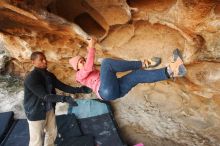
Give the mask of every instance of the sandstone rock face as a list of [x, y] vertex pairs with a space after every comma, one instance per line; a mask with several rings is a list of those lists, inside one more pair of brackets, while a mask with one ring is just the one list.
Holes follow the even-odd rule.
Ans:
[[6, 51], [7, 51], [3, 44], [4, 43], [0, 43], [0, 73], [4, 73], [6, 69], [7, 64], [9, 61], [10, 60], [8, 55]]
[[[44, 52], [49, 62], [48, 69], [56, 74], [58, 78], [71, 85], [79, 85], [74, 80], [75, 74], [68, 63], [68, 59], [75, 55], [86, 55], [87, 37], [91, 35], [98, 37], [100, 41], [97, 45], [97, 52], [96, 59], [100, 58], [109, 57], [125, 59], [142, 59], [154, 56], [160, 56], [162, 59], [162, 63], [158, 68], [165, 66], [169, 63], [172, 51], [178, 47], [183, 53], [183, 57], [188, 71], [186, 77], [155, 83], [138, 85], [124, 97], [112, 102], [114, 109], [116, 119], [123, 137], [127, 143], [131, 145], [142, 141], [147, 146], [183, 146], [187, 145], [192, 146], [218, 146], [220, 142], [220, 48], [220, 0], [162, 0], [158, 1], [150, 0], [110, 0], [106, 1], [94, 0], [35, 0], [31, 1], [27, 0], [9, 0], [11, 1], [0, 2], [0, 46], [3, 46], [10, 54], [11, 60], [9, 72], [24, 77], [28, 71], [32, 68], [29, 57], [32, 52], [38, 50]], [[98, 61], [94, 62], [99, 65]]]

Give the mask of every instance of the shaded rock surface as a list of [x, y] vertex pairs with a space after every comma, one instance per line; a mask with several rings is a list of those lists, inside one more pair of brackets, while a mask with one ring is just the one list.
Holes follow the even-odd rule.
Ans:
[[[197, 145], [202, 146], [218, 146], [220, 142], [220, 63], [220, 0], [162, 0], [158, 1], [150, 0], [111, 0], [105, 1], [93, 0], [9, 0], [0, 2], [0, 49], [7, 53], [11, 61], [7, 64], [7, 68], [3, 67], [6, 71], [17, 76], [24, 77], [32, 68], [29, 58], [32, 51], [43, 51], [48, 59], [49, 65], [48, 69], [57, 75], [57, 77], [66, 83], [75, 86], [79, 86], [74, 79], [75, 73], [68, 63], [68, 59], [75, 55], [86, 55], [87, 37], [93, 35], [99, 38], [99, 43], [97, 44], [96, 65], [99, 66], [98, 58], [110, 57], [133, 60], [148, 58], [154, 56], [160, 56], [162, 59], [162, 64], [158, 67], [163, 67], [169, 63], [172, 51], [177, 47], [183, 52], [183, 56], [188, 72], [186, 77], [172, 80], [149, 84], [143, 84], [136, 87], [124, 97], [112, 102], [114, 108], [116, 119], [124, 139], [129, 144], [133, 144], [141, 142], [149, 146], [162, 146], [166, 145], [173, 146], [193, 146]], [[21, 104], [23, 93], [13, 92], [19, 96], [11, 96], [14, 98], [19, 98], [17, 104]], [[8, 99], [1, 96], [1, 105], [9, 104]], [[19, 107], [17, 115], [22, 117], [22, 108]], [[93, 95], [90, 97], [82, 95], [76, 95], [76, 97], [87, 98], [95, 97]], [[2, 60], [0, 66], [5, 66]], [[0, 82], [4, 87], [4, 81]], [[1, 112], [7, 109], [1, 108]], [[8, 93], [2, 92], [3, 95]]]

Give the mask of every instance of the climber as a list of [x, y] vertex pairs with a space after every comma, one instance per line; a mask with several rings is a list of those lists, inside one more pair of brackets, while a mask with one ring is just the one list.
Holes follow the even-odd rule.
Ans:
[[[151, 59], [147, 59], [143, 61], [136, 61], [116, 60], [108, 58], [104, 59], [101, 64], [101, 70], [96, 70], [94, 67], [95, 50], [95, 46], [97, 39], [92, 37], [88, 42], [88, 46], [87, 48], [88, 52], [87, 59], [81, 56], [76, 56], [70, 59], [69, 62], [73, 68], [73, 69], [77, 71], [76, 76], [76, 80], [82, 84], [90, 88], [96, 93], [97, 97], [103, 100], [109, 101], [110, 100], [114, 100], [118, 98], [122, 97], [128, 93], [133, 87], [140, 83], [151, 83], [155, 82], [170, 79], [168, 78], [183, 77], [186, 73], [186, 69], [184, 65], [182, 60], [181, 55], [178, 49], [174, 50], [173, 55], [173, 61], [166, 67], [158, 69], [152, 70], [146, 70], [146, 68], [154, 67], [160, 64], [160, 58], [154, 57]], [[118, 72], [131, 71], [131, 72], [117, 79], [116, 73]]]
[[[78, 106], [71, 96], [57, 95], [56, 96], [55, 87], [65, 92], [70, 93], [90, 93], [92, 90], [85, 86], [79, 87], [72, 87], [65, 84], [58, 80], [51, 72], [47, 71], [47, 61], [45, 55], [41, 52], [33, 52], [31, 55], [31, 60], [34, 68], [28, 75], [25, 79], [24, 84], [24, 103], [23, 101], [25, 113], [26, 114], [29, 126], [29, 131], [30, 137], [29, 146], [43, 146], [43, 142], [45, 146], [53, 146], [57, 133], [55, 118], [55, 102], [66, 102], [73, 106]], [[44, 138], [44, 130], [45, 132], [45, 141]]]

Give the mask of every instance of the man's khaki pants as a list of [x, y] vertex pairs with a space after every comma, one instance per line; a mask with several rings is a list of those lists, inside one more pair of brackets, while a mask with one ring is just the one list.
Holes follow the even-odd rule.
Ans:
[[30, 139], [29, 146], [42, 146], [44, 143], [44, 146], [54, 146], [54, 142], [56, 138], [57, 134], [57, 128], [55, 118], [54, 110], [51, 110], [46, 113], [46, 118], [45, 120], [33, 121], [29, 121], [28, 119], [29, 127]]

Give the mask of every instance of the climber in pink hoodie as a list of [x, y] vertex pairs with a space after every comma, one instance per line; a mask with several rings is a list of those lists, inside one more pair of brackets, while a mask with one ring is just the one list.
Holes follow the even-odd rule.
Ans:
[[[149, 59], [142, 61], [144, 62], [138, 61], [116, 60], [108, 58], [104, 59], [101, 64], [101, 71], [94, 68], [95, 50], [96, 38], [91, 38], [88, 42], [88, 48], [87, 46], [88, 54], [87, 59], [81, 56], [76, 56], [70, 59], [69, 62], [73, 68], [73, 69], [77, 71], [76, 76], [76, 81], [80, 82], [81, 84], [86, 86], [90, 88], [95, 92], [99, 99], [107, 100], [114, 100], [118, 98], [122, 97], [128, 93], [133, 87], [140, 83], [150, 83], [169, 79], [175, 77], [183, 77], [186, 73], [186, 69], [181, 58], [180, 53], [178, 49], [174, 50], [173, 55], [173, 59], [174, 61], [170, 63], [167, 67], [162, 68], [153, 70], [145, 70], [145, 68], [155, 67], [160, 64], [161, 60], [160, 58], [156, 57]], [[117, 72], [131, 71], [131, 72], [119, 78], [116, 75]]]

